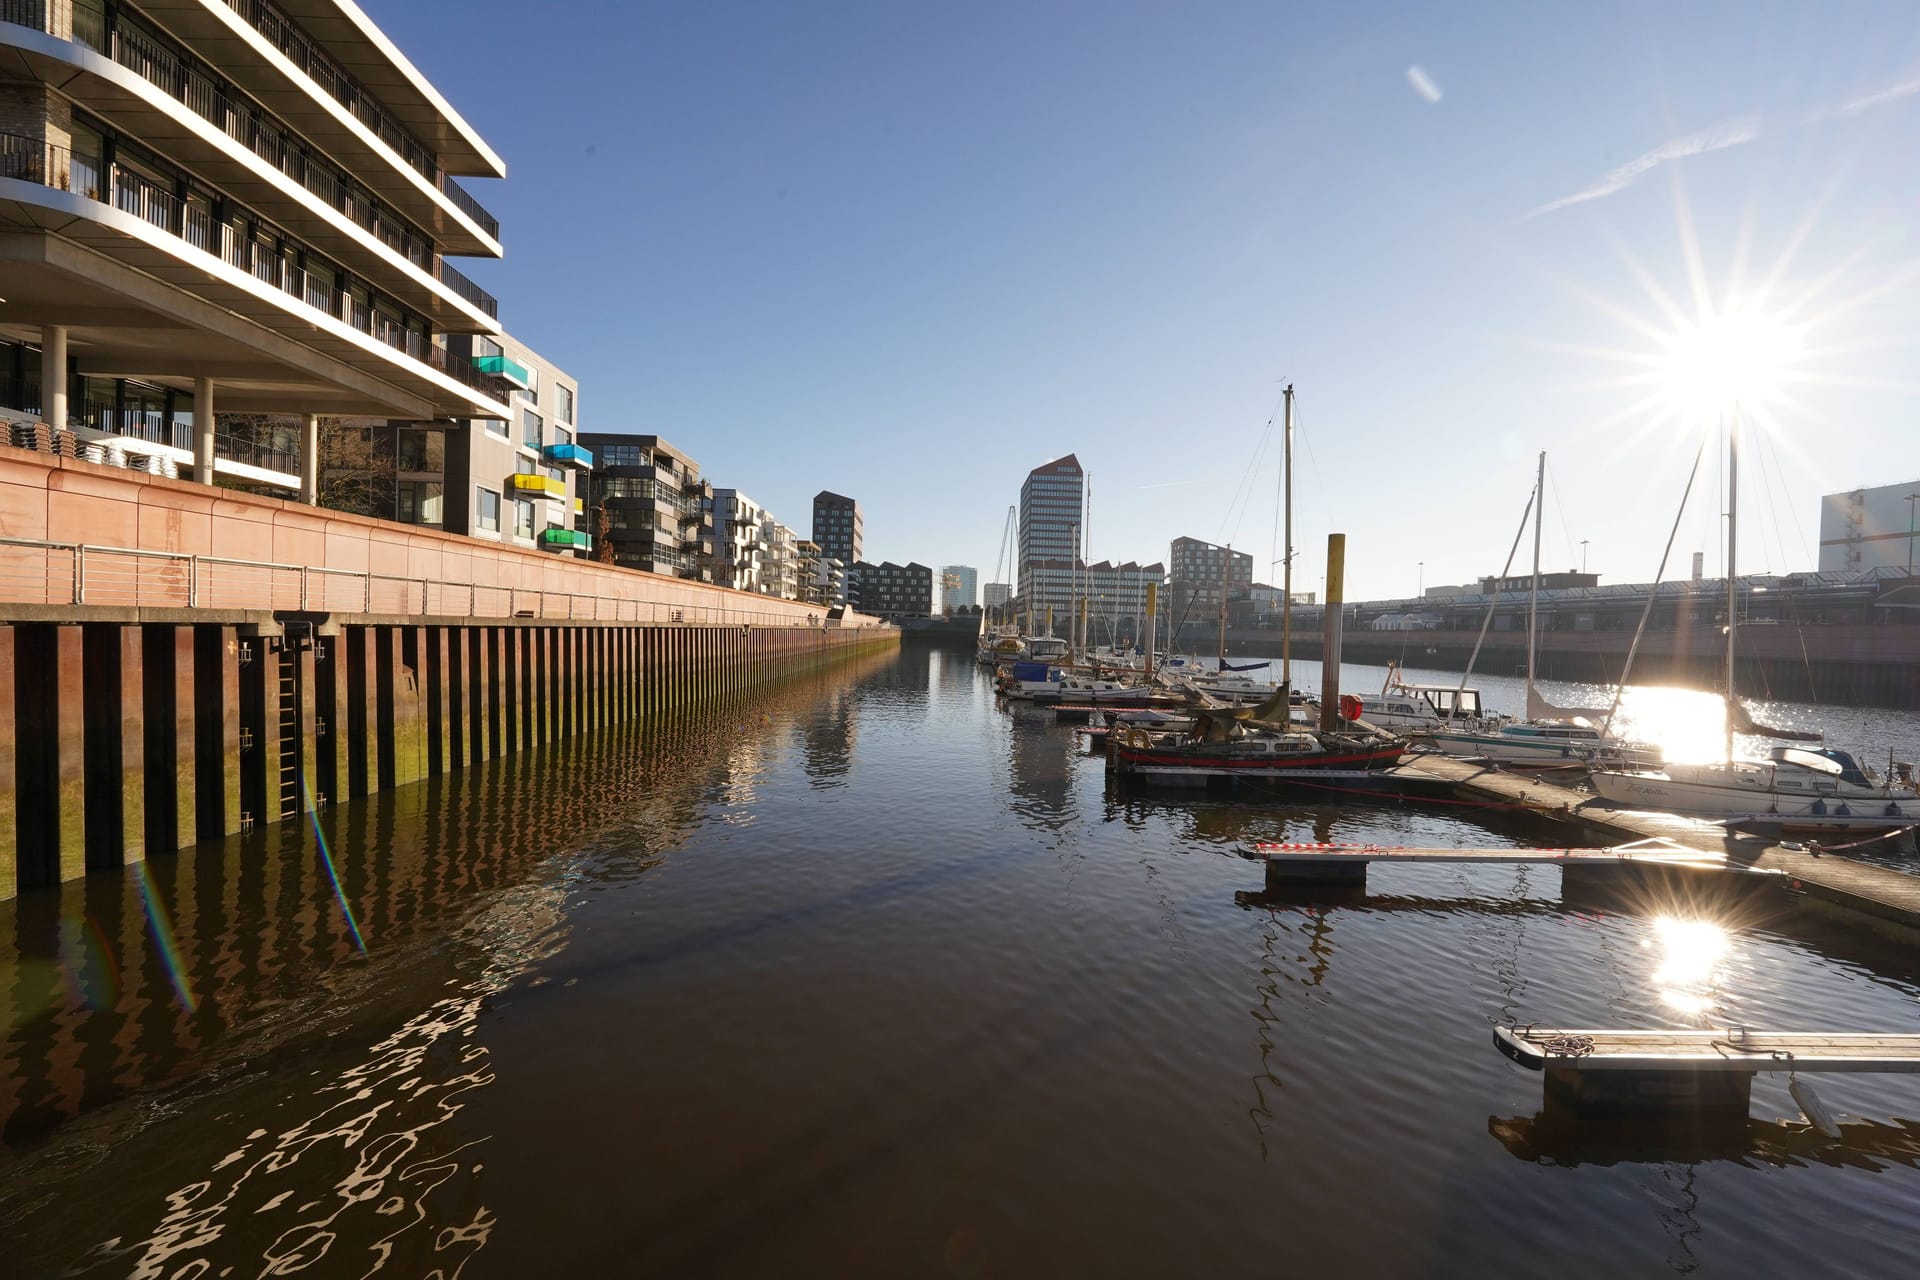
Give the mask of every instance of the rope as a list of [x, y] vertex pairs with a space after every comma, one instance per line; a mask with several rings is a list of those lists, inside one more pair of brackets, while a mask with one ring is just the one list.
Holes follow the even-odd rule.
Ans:
[[1806, 841], [1806, 850], [1816, 856], [1826, 853], [1843, 851], [1899, 837], [1920, 830], [1920, 823], [1916, 823], [1841, 845], [1828, 845], [1815, 841]]

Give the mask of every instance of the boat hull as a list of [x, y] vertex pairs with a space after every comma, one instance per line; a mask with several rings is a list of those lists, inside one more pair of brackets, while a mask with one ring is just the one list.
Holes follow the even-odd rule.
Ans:
[[1831, 792], [1815, 795], [1756, 786], [1722, 785], [1681, 780], [1655, 774], [1595, 770], [1591, 780], [1597, 795], [1616, 806], [1655, 810], [1789, 832], [1809, 834], [1893, 830], [1920, 823], [1920, 799], [1887, 793], [1842, 795]]

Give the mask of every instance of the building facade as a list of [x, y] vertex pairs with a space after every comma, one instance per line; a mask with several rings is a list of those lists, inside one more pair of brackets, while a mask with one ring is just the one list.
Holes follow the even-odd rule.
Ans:
[[933, 570], [914, 561], [905, 565], [883, 562], [878, 564], [859, 563], [855, 566], [858, 594], [857, 607], [861, 612], [889, 619], [931, 616], [933, 608]]
[[838, 559], [845, 566], [852, 566], [861, 561], [864, 553], [864, 529], [861, 508], [855, 499], [829, 491], [823, 490], [814, 497], [811, 540], [819, 546], [823, 557]]
[[[315, 499], [320, 416], [445, 423], [513, 418], [513, 388], [497, 373], [459, 354], [453, 338], [501, 336], [496, 301], [451, 265], [458, 256], [499, 257], [499, 224], [456, 180], [456, 176], [505, 177], [504, 163], [353, 5], [259, 1], [225, 5], [87, 0], [17, 0], [0, 8], [0, 281], [0, 404], [14, 431], [99, 450], [102, 460]], [[216, 412], [289, 417], [285, 435], [223, 433]]]
[[941, 588], [940, 603], [943, 611], [951, 612], [974, 607], [978, 602], [978, 571], [973, 567], [961, 565], [950, 565], [940, 568]]
[[594, 541], [595, 559], [660, 574], [701, 581], [716, 581], [714, 489], [701, 476], [697, 461], [655, 434], [581, 433], [577, 442], [593, 456], [582, 522]]
[[1920, 513], [1920, 479], [1908, 483], [1857, 489], [1823, 496], [1821, 505], [1819, 567], [1820, 572], [1859, 572], [1880, 568], [1894, 568], [1913, 574], [1916, 563], [1916, 515]]
[[1071, 601], [1079, 551], [1079, 527], [1083, 519], [1085, 475], [1075, 455], [1070, 454], [1030, 471], [1020, 493], [1018, 547], [1019, 551], [1018, 596], [1040, 618], [1048, 607], [1064, 611]]
[[577, 443], [579, 400], [578, 381], [508, 335], [496, 337], [460, 337], [449, 342], [455, 355], [496, 372], [508, 385], [509, 418], [479, 418], [458, 422], [393, 422], [394, 519], [488, 540], [585, 557], [591, 553], [592, 535], [582, 524], [592, 454]]
[[1169, 556], [1167, 614], [1174, 626], [1201, 624], [1217, 620], [1225, 602], [1249, 597], [1253, 581], [1253, 556], [1200, 539], [1182, 536], [1171, 543]]
[[983, 589], [983, 606], [988, 609], [1004, 606], [1012, 599], [1012, 588], [1010, 584], [1002, 583], [986, 583]]

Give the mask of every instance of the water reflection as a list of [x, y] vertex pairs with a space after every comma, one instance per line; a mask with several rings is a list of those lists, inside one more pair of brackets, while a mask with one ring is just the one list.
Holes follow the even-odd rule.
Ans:
[[1840, 1139], [1828, 1139], [1807, 1123], [1738, 1117], [1722, 1130], [1676, 1134], [1670, 1122], [1613, 1117], [1597, 1122], [1550, 1104], [1534, 1116], [1488, 1117], [1487, 1130], [1513, 1156], [1525, 1162], [1561, 1166], [1636, 1164], [1692, 1164], [1717, 1160], [1784, 1168], [1825, 1167], [1884, 1172], [1892, 1168], [1920, 1169], [1920, 1120], [1842, 1122]]
[[[492, 1212], [478, 1197], [472, 1135], [458, 1132], [463, 1099], [492, 1081], [485, 1047], [473, 1037], [484, 1009], [521, 973], [566, 944], [568, 904], [589, 867], [602, 885], [641, 875], [702, 820], [713, 800], [761, 775], [794, 711], [876, 668], [871, 661], [728, 701], [509, 758], [282, 826], [12, 900], [0, 922], [0, 1236], [13, 1237], [31, 1217], [43, 1242], [63, 1235], [44, 1221], [58, 1205], [72, 1252], [101, 1237], [95, 1222], [124, 1224], [82, 1264], [103, 1274], [203, 1274], [212, 1264], [282, 1274], [355, 1242], [351, 1264], [329, 1255], [325, 1268], [450, 1274], [489, 1237]], [[221, 1095], [235, 1132], [201, 1124], [184, 1144], [163, 1123], [191, 1097]], [[125, 1175], [96, 1203], [59, 1188], [111, 1154]], [[618, 833], [617, 855], [592, 840], [595, 831]], [[63, 1126], [76, 1128], [73, 1139], [44, 1143]]]
[[1653, 938], [1642, 942], [1643, 947], [1658, 949], [1658, 963], [1650, 978], [1663, 1005], [1689, 1017], [1700, 1018], [1713, 1009], [1716, 977], [1720, 963], [1729, 950], [1728, 932], [1716, 922], [1702, 919], [1680, 919], [1662, 915], [1652, 921]]

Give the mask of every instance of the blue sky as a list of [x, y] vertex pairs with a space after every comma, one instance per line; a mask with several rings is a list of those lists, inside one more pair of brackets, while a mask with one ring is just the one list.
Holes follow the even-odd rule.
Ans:
[[[503, 221], [507, 260], [471, 265], [515, 334], [579, 377], [588, 429], [656, 431], [692, 452], [715, 483], [740, 488], [804, 532], [820, 487], [862, 500], [869, 558], [992, 566], [1024, 471], [1073, 450], [1093, 475], [1092, 556], [1156, 560], [1175, 535], [1234, 541], [1263, 569], [1275, 553], [1276, 450], [1259, 446], [1285, 381], [1298, 387], [1297, 587], [1318, 589], [1326, 533], [1348, 533], [1349, 598], [1382, 598], [1499, 569], [1543, 447], [1551, 470], [1544, 560], [1562, 569], [1586, 555], [1606, 582], [1651, 578], [1700, 428], [1646, 403], [1647, 362], [1672, 324], [1655, 295], [1694, 315], [1688, 244], [1716, 304], [1736, 275], [1755, 308], [1794, 326], [1801, 354], [1756, 411], [1778, 429], [1749, 432], [1740, 562], [1751, 570], [1808, 568], [1816, 557], [1820, 493], [1920, 476], [1912, 413], [1920, 301], [1920, 8], [1909, 4], [1480, 5], [858, 4], [565, 5], [555, 21], [495, 0], [450, 5], [363, 0], [367, 10], [509, 162], [508, 180], [467, 184]], [[1712, 500], [1697, 501], [1675, 549], [1721, 559]]]

